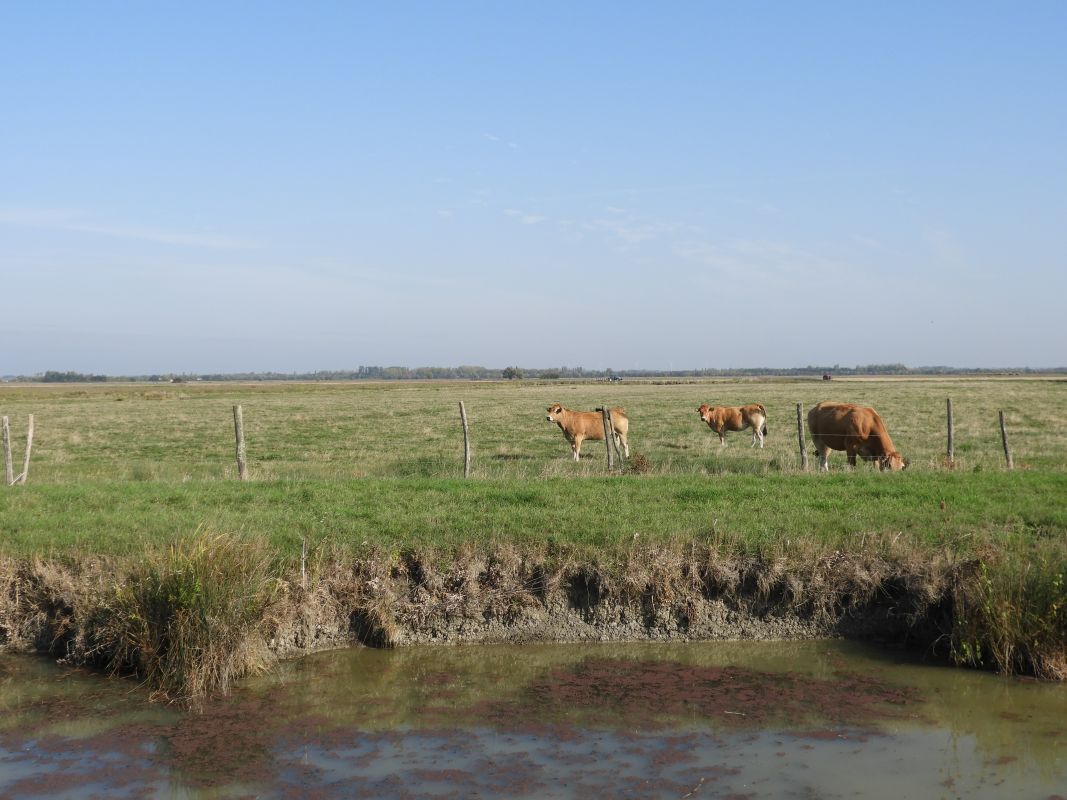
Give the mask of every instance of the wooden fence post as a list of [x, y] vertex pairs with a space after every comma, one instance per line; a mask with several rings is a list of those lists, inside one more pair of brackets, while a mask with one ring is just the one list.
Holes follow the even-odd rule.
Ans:
[[9, 486], [14, 484], [14, 478], [9, 421], [8, 416], [2, 416], [2, 443], [4, 456], [5, 472], [5, 485]]
[[464, 478], [468, 478], [470, 473], [470, 467], [471, 459], [468, 422], [464, 402], [460, 400], [459, 406], [463, 432], [464, 438]]
[[947, 416], [947, 462], [950, 467], [954, 466], [954, 432], [953, 411], [951, 398], [947, 398], [946, 402]]
[[798, 439], [802, 470], [806, 472], [808, 469], [808, 459], [805, 447], [802, 411], [802, 404], [798, 403], [796, 407]]
[[234, 404], [233, 409], [235, 427], [236, 447], [236, 454], [238, 473], [239, 480], [247, 480], [248, 478], [246, 459], [246, 452], [244, 436], [242, 406]]
[[1009, 445], [1005, 422], [1004, 414], [1003, 410], [999, 410], [999, 422], [1003, 447], [1007, 464], [1009, 470], [1013, 470], [1013, 459]]
[[19, 478], [19, 483], [25, 485], [27, 481], [31, 454], [34, 431], [34, 417], [31, 413], [28, 417], [28, 424], [26, 446], [24, 456], [23, 470]]
[[604, 430], [607, 454], [607, 468], [610, 473], [613, 469], [613, 456], [612, 447], [611, 424], [609, 418], [609, 412], [606, 405], [597, 408], [601, 411]]

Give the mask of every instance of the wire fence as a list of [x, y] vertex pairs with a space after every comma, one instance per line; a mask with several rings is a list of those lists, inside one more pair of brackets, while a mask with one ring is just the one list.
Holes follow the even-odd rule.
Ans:
[[[9, 469], [6, 484], [34, 481], [53, 483], [84, 479], [158, 481], [243, 477], [263, 480], [362, 477], [400, 477], [548, 478], [602, 475], [609, 472], [692, 475], [789, 473], [820, 470], [820, 463], [803, 404], [765, 403], [767, 432], [761, 448], [749, 428], [727, 431], [725, 448], [689, 403], [642, 403], [628, 413], [630, 458], [614, 436], [585, 439], [577, 465], [566, 437], [554, 424], [546, 424], [543, 403], [535, 417], [527, 404], [479, 403], [477, 396], [460, 408], [451, 400], [426, 406], [426, 392], [379, 418], [338, 407], [308, 415], [301, 406], [261, 405], [254, 395], [244, 408], [233, 407], [229, 445], [225, 444], [225, 416], [207, 424], [200, 415], [158, 413], [130, 430], [121, 429], [122, 415], [113, 415], [106, 431], [73, 430], [61, 418], [47, 413], [38, 424], [39, 443], [32, 456], [42, 462], [31, 477], [29, 467], [33, 430], [17, 419], [19, 430], [4, 430], [5, 463], [23, 460], [23, 470]], [[902, 412], [899, 401], [883, 421], [893, 446], [913, 471], [1066, 468], [1067, 425], [1053, 425], [1029, 407], [1003, 410], [1004, 426], [987, 405], [957, 404], [950, 419], [943, 399]], [[830, 431], [818, 437], [829, 446], [829, 470], [848, 469], [844, 435]], [[878, 448], [859, 450], [856, 469], [877, 468]], [[24, 459], [16, 459], [23, 435], [27, 440]], [[616, 408], [621, 400], [603, 405]]]

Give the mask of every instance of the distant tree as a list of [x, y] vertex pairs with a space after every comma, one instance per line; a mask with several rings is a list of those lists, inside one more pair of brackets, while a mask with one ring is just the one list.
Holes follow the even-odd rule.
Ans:
[[515, 366], [509, 366], [503, 370], [502, 375], [505, 379], [512, 380], [523, 378], [523, 373], [521, 369]]

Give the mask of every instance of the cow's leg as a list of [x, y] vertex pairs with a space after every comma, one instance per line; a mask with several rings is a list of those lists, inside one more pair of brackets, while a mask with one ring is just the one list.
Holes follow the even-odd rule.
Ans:
[[625, 457], [629, 458], [629, 453], [628, 444], [626, 436], [618, 431], [615, 431], [614, 438], [617, 446], [621, 445]]
[[849, 447], [846, 452], [848, 465], [854, 469], [856, 465], [856, 459], [857, 453], [856, 449]]
[[821, 471], [827, 472], [829, 471], [828, 462], [828, 458], [829, 448], [817, 443], [816, 445], [816, 449], [819, 460], [819, 467]]
[[725, 447], [726, 445], [725, 429], [717, 430], [720, 440], [721, 447]]
[[580, 460], [580, 450], [582, 442], [584, 437], [576, 436], [572, 442], [573, 456], [573, 460], [577, 462]]

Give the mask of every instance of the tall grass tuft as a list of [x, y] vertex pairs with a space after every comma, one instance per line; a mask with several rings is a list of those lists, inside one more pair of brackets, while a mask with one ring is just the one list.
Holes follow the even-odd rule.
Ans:
[[95, 631], [96, 637], [109, 642], [110, 666], [114, 672], [134, 672], [163, 698], [192, 703], [213, 692], [225, 692], [236, 678], [267, 669], [273, 660], [262, 631], [279, 586], [267, 547], [259, 541], [232, 536], [200, 534], [151, 554], [129, 571], [124, 583], [116, 586], [111, 608], [102, 616], [104, 629]]
[[1067, 545], [1059, 539], [1014, 539], [983, 557], [974, 579], [956, 587], [953, 654], [957, 663], [996, 669], [1007, 674], [1019, 673], [1060, 680], [1067, 679], [1067, 591], [1064, 584], [1067, 573]]

